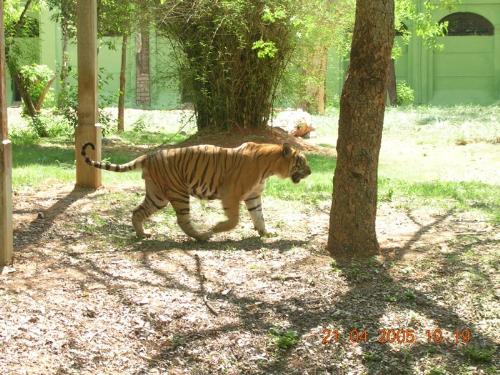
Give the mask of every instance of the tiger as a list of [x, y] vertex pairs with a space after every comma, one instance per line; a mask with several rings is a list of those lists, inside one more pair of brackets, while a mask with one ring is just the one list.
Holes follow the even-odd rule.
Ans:
[[[143, 228], [143, 222], [154, 213], [164, 208], [170, 202], [176, 214], [178, 224], [185, 234], [197, 240], [207, 241], [213, 234], [231, 230], [236, 227], [239, 221], [239, 212], [240, 202], [244, 201], [253, 223], [255, 229], [261, 237], [268, 236], [262, 210], [261, 196], [267, 179], [273, 175], [282, 178], [290, 178], [295, 185], [312, 173], [304, 154], [288, 145], [262, 144], [248, 142], [234, 148], [226, 148], [209, 145], [202, 145], [158, 150], [138, 157], [130, 162], [121, 165], [92, 160], [87, 154], [87, 148], [96, 149], [93, 143], [87, 143], [82, 147], [81, 154], [87, 164], [93, 167], [116, 172], [125, 172], [142, 168], [142, 177], [145, 181], [145, 196], [143, 202], [132, 211], [132, 223], [137, 236], [141, 238], [150, 236]], [[220, 199], [227, 220], [219, 222], [210, 229], [203, 232], [196, 230], [191, 223], [190, 214], [190, 196], [205, 200]]]

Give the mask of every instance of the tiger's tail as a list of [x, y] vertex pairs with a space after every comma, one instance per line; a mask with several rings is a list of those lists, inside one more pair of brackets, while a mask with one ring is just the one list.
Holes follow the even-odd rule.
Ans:
[[82, 148], [81, 154], [85, 160], [86, 163], [91, 166], [96, 168], [103, 169], [116, 172], [125, 172], [136, 169], [141, 169], [144, 158], [145, 157], [141, 156], [127, 163], [123, 164], [115, 164], [107, 162], [101, 162], [92, 160], [86, 153], [86, 149], [90, 147], [95, 151], [95, 146], [91, 143], [86, 143]]

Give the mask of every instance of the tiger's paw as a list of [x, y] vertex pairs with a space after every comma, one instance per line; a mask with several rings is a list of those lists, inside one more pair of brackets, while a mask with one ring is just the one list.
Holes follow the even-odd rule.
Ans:
[[141, 232], [143, 233], [138, 233], [136, 234], [139, 239], [142, 239], [149, 238], [153, 235], [151, 233], [147, 232]]
[[268, 229], [258, 230], [259, 236], [262, 238], [268, 238], [275, 237], [278, 235], [276, 231], [275, 230], [271, 228], [272, 229]]
[[207, 241], [212, 237], [213, 233], [210, 231], [207, 232], [198, 234], [195, 238], [198, 241], [202, 242]]

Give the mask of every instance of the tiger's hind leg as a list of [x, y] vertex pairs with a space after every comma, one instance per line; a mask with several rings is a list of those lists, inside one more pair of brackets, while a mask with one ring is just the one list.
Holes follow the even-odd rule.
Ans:
[[177, 219], [178, 224], [185, 234], [193, 238], [201, 241], [205, 241], [209, 239], [212, 233], [208, 232], [202, 233], [197, 231], [191, 224], [190, 209], [189, 195], [179, 195], [175, 197], [169, 197], [169, 200], [173, 207], [176, 213]]
[[154, 213], [165, 207], [168, 203], [168, 200], [163, 199], [160, 193], [153, 188], [148, 185], [148, 181], [146, 181], [146, 195], [143, 202], [137, 207], [133, 211], [132, 218], [132, 222], [135, 230], [138, 237], [148, 237], [151, 235], [145, 232], [143, 226], [144, 221], [148, 218]]
[[219, 222], [212, 228], [211, 233], [217, 233], [221, 232], [228, 231], [236, 227], [239, 221], [239, 206], [240, 202], [236, 199], [222, 199], [223, 208], [226, 216], [227, 220]]

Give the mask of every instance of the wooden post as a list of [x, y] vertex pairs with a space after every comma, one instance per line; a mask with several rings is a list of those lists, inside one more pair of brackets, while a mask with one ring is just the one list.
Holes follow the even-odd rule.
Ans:
[[78, 65], [78, 125], [75, 132], [76, 181], [76, 185], [81, 187], [98, 188], [101, 184], [101, 171], [87, 165], [81, 155], [81, 149], [83, 144], [90, 142], [95, 145], [95, 151], [87, 150], [92, 159], [97, 160], [101, 160], [101, 139], [102, 135], [100, 125], [98, 124], [97, 97], [97, 11], [96, 0], [78, 0], [77, 7], [77, 43]]
[[8, 139], [7, 104], [6, 89], [5, 82], [6, 78], [5, 59], [5, 44], [3, 14], [3, 0], [0, 0], [0, 138], [1, 142], [0, 147], [0, 267], [11, 263], [13, 252], [13, 237], [12, 214], [12, 149], [10, 141]]

